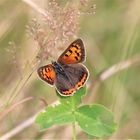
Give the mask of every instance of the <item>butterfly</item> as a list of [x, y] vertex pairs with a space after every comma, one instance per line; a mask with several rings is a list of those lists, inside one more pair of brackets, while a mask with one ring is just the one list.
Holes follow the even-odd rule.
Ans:
[[69, 46], [60, 56], [57, 61], [52, 61], [52, 64], [50, 64], [40, 67], [37, 71], [38, 74], [41, 79], [46, 82], [50, 85], [55, 86], [56, 89], [61, 96], [69, 96], [73, 95], [75, 91], [76, 91], [80, 88], [83, 87], [87, 80], [89, 76], [89, 73], [87, 69], [87, 68], [81, 63], [85, 61], [85, 58], [86, 54], [83, 42], [81, 39], [77, 39], [69, 45]]

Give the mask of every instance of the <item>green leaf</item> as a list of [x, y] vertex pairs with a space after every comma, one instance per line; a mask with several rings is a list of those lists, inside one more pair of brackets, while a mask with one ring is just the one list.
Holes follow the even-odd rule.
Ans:
[[94, 136], [99, 137], [110, 135], [116, 130], [116, 125], [113, 120], [113, 116], [111, 112], [108, 109], [101, 105], [95, 104], [93, 105], [86, 105], [82, 106], [76, 110], [75, 116], [76, 120], [81, 128], [87, 133]]
[[86, 86], [85, 86], [83, 87], [82, 87], [78, 90], [75, 92], [73, 96], [61, 96], [57, 91], [57, 96], [58, 96], [61, 103], [69, 103], [67, 102], [71, 103], [71, 105], [77, 106], [81, 103], [81, 99], [83, 95], [84, 96], [86, 92]]
[[45, 129], [51, 127], [52, 125], [59, 124], [71, 123], [75, 121], [75, 116], [74, 114], [78, 105], [81, 103], [81, 97], [85, 94], [86, 90], [86, 88], [84, 87], [82, 88], [80, 88], [73, 96], [69, 96], [65, 97], [58, 95], [60, 100], [60, 104], [55, 106], [48, 106], [45, 110], [40, 113], [39, 114], [36, 119], [36, 123], [38, 123], [40, 125], [41, 129]]
[[107, 136], [105, 135], [110, 135], [115, 131], [116, 127], [116, 125], [113, 120], [113, 116], [111, 112], [103, 106], [101, 105], [96, 104], [92, 105], [84, 105], [80, 107], [79, 106], [80, 102], [81, 104], [81, 99], [83, 95], [85, 95], [86, 90], [85, 86], [84, 88], [79, 89], [73, 96], [65, 97], [60, 96], [60, 104], [53, 106], [49, 106], [42, 112], [38, 115], [36, 119], [36, 123], [38, 123], [43, 130], [48, 128], [52, 126], [57, 124], [62, 125], [68, 123], [78, 122], [79, 126], [83, 129], [82, 130], [91, 135], [98, 137]]
[[58, 124], [62, 124], [60, 125], [67, 123], [74, 122], [74, 116], [72, 114], [71, 108], [70, 104], [66, 104], [68, 103], [64, 104], [61, 104], [53, 106], [49, 106], [46, 108], [47, 109], [43, 111], [39, 113], [39, 114], [36, 118], [36, 123], [39, 124], [42, 130], [50, 127], [53, 125]]

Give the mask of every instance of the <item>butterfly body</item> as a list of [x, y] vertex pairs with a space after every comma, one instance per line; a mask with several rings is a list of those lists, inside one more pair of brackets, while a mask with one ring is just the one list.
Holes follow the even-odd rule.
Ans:
[[59, 63], [54, 61], [53, 63], [52, 61], [52, 64], [54, 68], [56, 75], [61, 74], [65, 76], [66, 77], [65, 71], [63, 65], [59, 64]]
[[85, 52], [82, 40], [80, 39], [78, 39], [72, 43], [64, 52], [58, 59], [57, 62], [53, 61], [52, 64], [47, 65], [39, 68], [38, 70], [38, 74], [41, 79], [51, 85], [55, 85], [56, 88], [60, 95], [65, 96], [69, 96], [73, 95], [74, 92], [84, 85], [88, 78], [89, 73], [88, 72], [87, 68], [81, 63], [79, 62], [83, 62], [85, 59]]

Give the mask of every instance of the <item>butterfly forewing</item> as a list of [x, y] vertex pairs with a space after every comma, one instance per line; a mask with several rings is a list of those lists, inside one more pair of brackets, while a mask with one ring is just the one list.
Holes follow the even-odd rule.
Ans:
[[48, 64], [50, 65], [46, 65], [39, 68], [37, 72], [38, 72], [39, 77], [44, 81], [51, 85], [55, 84], [54, 83], [55, 77], [56, 76], [55, 73], [54, 68], [52, 64]]
[[83, 62], [85, 59], [85, 52], [84, 45], [81, 39], [78, 39], [76, 40], [72, 43], [70, 44], [68, 48], [64, 51], [58, 59], [58, 62], [62, 64], [71, 64]]

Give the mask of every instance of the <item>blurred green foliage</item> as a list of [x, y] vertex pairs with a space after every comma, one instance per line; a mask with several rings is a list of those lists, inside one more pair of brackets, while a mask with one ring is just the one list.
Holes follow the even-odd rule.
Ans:
[[76, 91], [75, 95], [74, 95], [70, 97], [64, 97], [59, 95], [59, 97], [60, 103], [55, 105], [47, 106], [45, 110], [42, 111], [37, 115], [36, 119], [36, 123], [40, 126], [41, 130], [46, 130], [54, 125], [63, 125], [68, 123], [72, 125], [79, 125], [82, 130], [90, 135], [98, 137], [102, 137], [110, 135], [116, 130], [116, 125], [114, 122], [113, 116], [111, 112], [106, 108], [103, 106], [98, 104], [86, 105], [80, 105], [82, 104], [81, 100], [82, 98], [86, 93], [86, 88], [84, 87]]

